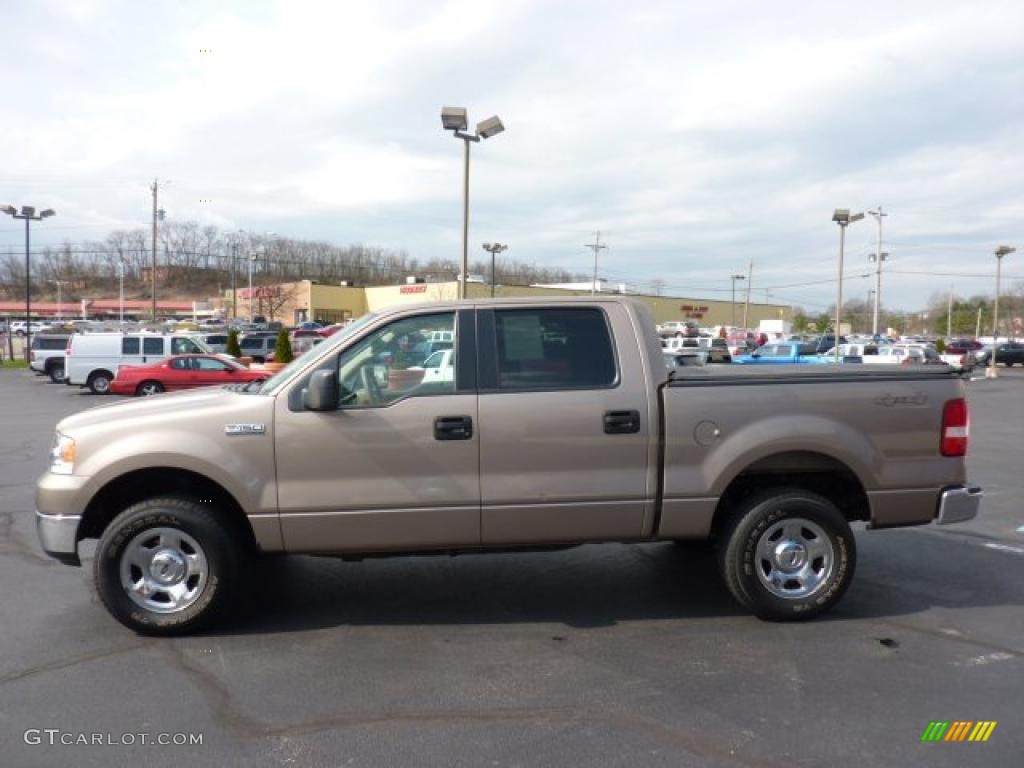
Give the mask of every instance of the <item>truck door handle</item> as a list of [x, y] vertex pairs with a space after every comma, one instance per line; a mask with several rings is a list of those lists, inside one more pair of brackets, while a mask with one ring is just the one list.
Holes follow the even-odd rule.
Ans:
[[444, 441], [451, 440], [468, 440], [472, 438], [473, 434], [473, 427], [472, 418], [468, 416], [444, 416], [435, 418], [434, 425], [434, 435], [435, 439]]
[[638, 433], [640, 430], [640, 415], [638, 410], [624, 410], [620, 411], [606, 411], [603, 418], [604, 428], [605, 434], [625, 434]]

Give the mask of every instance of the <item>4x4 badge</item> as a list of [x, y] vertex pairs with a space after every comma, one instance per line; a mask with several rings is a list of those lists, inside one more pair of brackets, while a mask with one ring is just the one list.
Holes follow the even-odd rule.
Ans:
[[260, 434], [265, 433], [265, 423], [238, 423], [234, 424], [225, 424], [225, 435], [237, 435]]

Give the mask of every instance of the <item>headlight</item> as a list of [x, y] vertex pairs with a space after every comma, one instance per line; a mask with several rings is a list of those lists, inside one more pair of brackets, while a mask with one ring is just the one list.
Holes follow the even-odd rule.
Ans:
[[51, 462], [50, 471], [56, 474], [63, 474], [68, 475], [72, 474], [76, 455], [76, 446], [75, 441], [71, 438], [58, 432], [55, 439], [54, 445], [51, 451]]

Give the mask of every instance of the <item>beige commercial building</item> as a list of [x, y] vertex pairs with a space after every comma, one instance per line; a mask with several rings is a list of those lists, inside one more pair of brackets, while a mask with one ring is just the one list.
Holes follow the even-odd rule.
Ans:
[[[291, 324], [311, 320], [327, 324], [345, 321], [369, 312], [398, 304], [449, 301], [458, 298], [458, 283], [454, 281], [366, 287], [331, 285], [308, 280], [253, 288], [252, 313]], [[743, 324], [744, 303], [701, 298], [657, 296], [630, 294], [632, 298], [645, 302], [651, 309], [657, 322], [692, 319], [704, 327], [735, 324]], [[537, 286], [495, 286], [494, 295], [499, 297], [589, 296], [589, 291]], [[779, 304], [750, 303], [747, 326], [756, 328], [761, 320], [792, 320], [792, 306]], [[247, 288], [240, 288], [237, 299], [237, 317], [249, 317], [250, 299]], [[471, 282], [467, 285], [469, 298], [485, 298], [491, 296], [491, 285]], [[231, 308], [231, 291], [225, 297], [229, 315]]]

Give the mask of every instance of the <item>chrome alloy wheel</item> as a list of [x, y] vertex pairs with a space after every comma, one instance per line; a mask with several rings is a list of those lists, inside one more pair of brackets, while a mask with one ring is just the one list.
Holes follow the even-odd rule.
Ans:
[[149, 611], [166, 614], [182, 611], [195, 603], [202, 593], [208, 580], [209, 568], [205, 554], [195, 539], [182, 531], [174, 528], [161, 527], [147, 529], [134, 537], [125, 548], [121, 556], [120, 567], [121, 584], [125, 592], [136, 605]]
[[778, 522], [768, 528], [757, 543], [754, 566], [761, 583], [773, 595], [788, 599], [803, 599], [813, 594], [827, 582], [832, 574], [835, 562], [835, 554], [832, 542], [825, 532], [818, 524], [802, 518], [789, 518]]
[[154, 382], [147, 382], [138, 389], [141, 396], [150, 396], [162, 393], [164, 390], [161, 384]]

